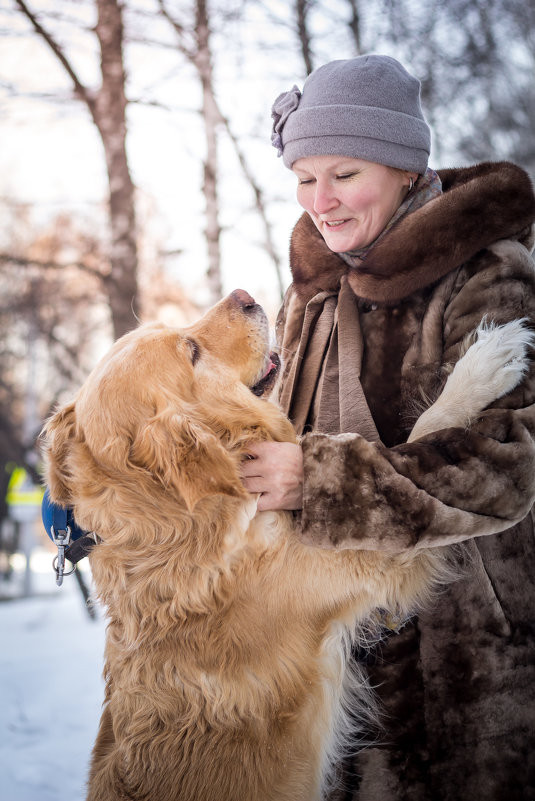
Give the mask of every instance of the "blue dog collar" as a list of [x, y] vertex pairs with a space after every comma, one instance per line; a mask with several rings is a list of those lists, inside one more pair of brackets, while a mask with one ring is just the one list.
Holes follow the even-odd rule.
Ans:
[[51, 540], [55, 542], [54, 532], [65, 531], [70, 528], [70, 539], [74, 541], [86, 535], [88, 533], [76, 524], [72, 508], [59, 506], [51, 501], [48, 488], [47, 488], [44, 494], [41, 510], [43, 523], [46, 531]]

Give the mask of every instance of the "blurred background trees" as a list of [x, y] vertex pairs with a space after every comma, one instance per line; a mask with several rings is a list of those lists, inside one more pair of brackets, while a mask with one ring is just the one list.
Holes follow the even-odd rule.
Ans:
[[254, 294], [273, 316], [289, 278], [286, 251], [291, 228], [298, 215], [291, 173], [283, 168], [270, 145], [270, 107], [273, 99], [325, 61], [378, 51], [397, 57], [422, 80], [422, 101], [433, 131], [432, 166], [452, 166], [480, 160], [512, 159], [535, 175], [535, 0], [159, 0], [6, 0], [0, 13], [0, 100], [3, 119], [3, 146], [0, 152], [0, 329], [0, 470], [9, 461], [35, 466], [35, 436], [52, 405], [75, 389], [112, 339], [146, 318], [186, 324], [225, 293], [240, 285]]

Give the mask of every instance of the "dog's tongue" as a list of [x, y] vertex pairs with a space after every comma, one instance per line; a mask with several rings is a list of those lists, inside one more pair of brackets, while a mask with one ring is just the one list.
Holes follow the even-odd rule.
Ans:
[[272, 370], [277, 368], [277, 366], [273, 361], [270, 354], [267, 367], [265, 370], [263, 374], [262, 379], [266, 377]]
[[274, 352], [269, 354], [266, 368], [261, 378], [251, 390], [254, 394], [260, 397], [266, 392], [271, 390], [273, 386], [280, 367], [280, 359], [277, 353]]

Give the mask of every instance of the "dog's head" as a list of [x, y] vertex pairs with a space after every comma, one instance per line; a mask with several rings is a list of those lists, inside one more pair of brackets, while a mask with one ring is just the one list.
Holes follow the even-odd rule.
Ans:
[[[84, 509], [92, 504], [119, 504], [119, 487], [131, 501], [139, 491], [154, 498], [163, 493], [192, 509], [202, 497], [222, 493], [235, 496], [246, 495], [238, 476], [244, 443], [253, 439], [291, 440], [292, 429], [279, 410], [261, 398], [274, 383], [279, 361], [269, 350], [268, 322], [263, 311], [248, 294], [238, 289], [208, 312], [199, 322], [186, 329], [174, 329], [158, 324], [146, 324], [120, 338], [88, 378], [73, 402], [58, 410], [43, 429], [48, 483], [53, 501]], [[92, 522], [82, 517], [79, 524], [88, 526]]]

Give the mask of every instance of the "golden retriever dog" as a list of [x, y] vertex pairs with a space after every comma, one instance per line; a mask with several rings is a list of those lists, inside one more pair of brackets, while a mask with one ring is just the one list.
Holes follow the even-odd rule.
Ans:
[[[266, 314], [244, 290], [236, 290], [192, 326], [181, 330], [149, 323], [121, 338], [91, 374], [73, 401], [56, 412], [44, 429], [48, 485], [54, 502], [73, 507], [77, 522], [100, 538], [90, 555], [94, 584], [109, 619], [105, 657], [106, 696], [90, 770], [87, 801], [316, 801], [324, 796], [333, 762], [339, 757], [351, 723], [346, 707], [363, 710], [371, 702], [357, 698], [365, 683], [349, 665], [350, 644], [377, 607], [407, 615], [428, 596], [430, 586], [444, 575], [446, 561], [440, 549], [400, 554], [322, 550], [301, 544], [293, 534], [291, 512], [256, 512], [257, 498], [243, 490], [239, 467], [252, 440], [296, 441], [291, 425], [274, 404], [262, 397], [273, 382], [277, 361], [269, 352]], [[509, 325], [509, 337], [500, 329], [481, 331], [478, 356], [468, 365], [470, 350], [453, 371], [440, 401], [420, 418], [414, 437], [444, 424], [462, 424], [497, 396], [511, 390], [523, 375], [529, 334], [520, 322]], [[476, 398], [469, 388], [475, 383], [483, 385], [483, 396]]]

